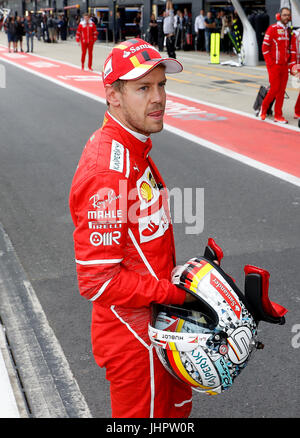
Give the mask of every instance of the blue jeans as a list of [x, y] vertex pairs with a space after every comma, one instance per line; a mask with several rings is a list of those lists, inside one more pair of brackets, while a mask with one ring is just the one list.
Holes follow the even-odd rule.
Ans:
[[205, 31], [205, 48], [207, 53], [210, 53], [210, 44], [211, 36], [211, 32]]
[[[34, 33], [28, 34], [30, 33], [26, 33], [27, 50], [29, 52], [31, 49], [31, 53], [33, 50], [33, 43]], [[30, 50], [29, 47], [29, 40], [30, 42], [31, 48]]]

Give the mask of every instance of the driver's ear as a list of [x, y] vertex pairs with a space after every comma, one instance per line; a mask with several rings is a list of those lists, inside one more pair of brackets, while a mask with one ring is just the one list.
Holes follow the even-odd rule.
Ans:
[[121, 98], [121, 92], [111, 85], [106, 85], [105, 87], [106, 99], [109, 104], [110, 105], [114, 107], [118, 107], [120, 106]]

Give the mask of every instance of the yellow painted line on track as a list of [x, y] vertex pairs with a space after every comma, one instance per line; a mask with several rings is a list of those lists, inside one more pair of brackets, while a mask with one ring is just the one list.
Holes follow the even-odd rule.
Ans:
[[172, 80], [177, 82], [190, 84], [192, 82], [190, 81], [184, 80], [175, 78], [168, 76], [165, 77], [169, 80]]
[[229, 79], [223, 78], [216, 76], [207, 75], [202, 73], [196, 73], [197, 76], [206, 77], [215, 80], [222, 81], [226, 81], [226, 82], [235, 84], [239, 85], [246, 86], [254, 88], [258, 88], [261, 86], [258, 84], [253, 84], [241, 83], [241, 82]]
[[[222, 77], [197, 72], [197, 73], [187, 70], [183, 70], [182, 74], [183, 73], [189, 74], [193, 74], [197, 76], [205, 78], [209, 78], [212, 80], [221, 81], [225, 81], [229, 83], [248, 87], [252, 88], [259, 89], [262, 84], [252, 83], [242, 83], [237, 80], [229, 79]], [[236, 72], [230, 71], [232, 70], [219, 69], [212, 67], [200, 66], [196, 66], [196, 67], [205, 69], [209, 70], [229, 72], [232, 74], [240, 75], [255, 78], [264, 78], [263, 76], [253, 75], [248, 74], [244, 73]], [[166, 76], [168, 80], [176, 81], [176, 82], [189, 84], [192, 82], [187, 80], [175, 78], [170, 76]], [[294, 88], [287, 88], [286, 91], [298, 91], [298, 89]], [[222, 88], [216, 88], [215, 89], [211, 89], [208, 91], [220, 91]]]
[[243, 85], [254, 88], [260, 88], [261, 85], [257, 84], [240, 84]]
[[225, 79], [215, 76], [209, 76], [209, 78], [220, 81], [223, 81]]
[[206, 91], [209, 92], [213, 92], [222, 91], [222, 89], [220, 88], [207, 88]]
[[238, 81], [236, 81], [228, 79], [224, 79], [222, 79], [227, 81], [225, 82], [228, 82], [241, 85], [242, 84]]
[[265, 78], [265, 76], [259, 75], [254, 75], [247, 73], [234, 71], [232, 70], [220, 68], [205, 66], [195, 65], [194, 67], [201, 69], [218, 71], [220, 72], [231, 73], [229, 74], [244, 76], [254, 78], [261, 79]]

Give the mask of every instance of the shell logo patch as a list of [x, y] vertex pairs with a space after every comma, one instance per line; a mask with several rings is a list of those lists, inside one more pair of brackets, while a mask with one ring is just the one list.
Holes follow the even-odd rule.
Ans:
[[142, 199], [146, 202], [150, 202], [153, 197], [153, 192], [151, 187], [148, 183], [144, 181], [141, 185], [140, 188], [140, 192]]

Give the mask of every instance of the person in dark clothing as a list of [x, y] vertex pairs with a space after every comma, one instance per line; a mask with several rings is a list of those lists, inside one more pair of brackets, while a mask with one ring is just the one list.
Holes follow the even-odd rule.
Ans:
[[139, 38], [140, 38], [141, 34], [141, 25], [140, 27], [141, 21], [141, 14], [142, 13], [138, 12], [134, 20], [134, 22], [136, 26], [136, 37]]
[[11, 50], [11, 42], [13, 45], [13, 49], [15, 53], [16, 51], [16, 26], [15, 19], [14, 17], [10, 17], [8, 21], [7, 28], [8, 47], [8, 51], [10, 52]]
[[122, 40], [123, 20], [119, 11], [117, 11], [116, 14], [116, 27], [115, 38], [115, 42], [121, 41]]
[[[29, 51], [33, 52], [33, 40], [36, 30], [36, 26], [32, 19], [31, 15], [29, 15], [25, 21], [24, 26], [26, 38], [27, 48], [27, 54]], [[30, 50], [29, 47], [29, 41], [30, 43]]]
[[60, 16], [57, 24], [58, 34], [59, 37], [60, 35], [61, 40], [64, 41], [67, 39], [67, 19], [64, 15]]
[[50, 16], [49, 17], [47, 21], [48, 28], [49, 38], [51, 42], [52, 43], [56, 43], [56, 34], [57, 36], [56, 29], [56, 25], [54, 17]]
[[205, 21], [205, 27], [206, 25], [205, 32], [205, 36], [206, 52], [209, 53], [210, 53], [210, 42], [211, 34], [216, 31], [216, 22], [214, 18], [213, 17], [212, 12], [208, 11], [207, 16], [204, 21]]
[[156, 19], [154, 14], [152, 14], [150, 20], [149, 27], [150, 31], [149, 29], [150, 44], [156, 46], [158, 42], [158, 27]]
[[157, 38], [158, 50], [161, 52], [163, 52], [164, 46], [164, 35], [163, 26], [164, 16], [164, 12], [160, 14], [159, 15], [156, 20], [157, 24]]
[[18, 49], [18, 42], [20, 45], [20, 51], [23, 52], [23, 44], [24, 28], [24, 24], [23, 19], [19, 16], [17, 17], [16, 26], [16, 52]]
[[191, 50], [192, 48], [192, 22], [191, 15], [186, 7], [185, 9], [184, 7], [183, 18], [183, 50]]
[[63, 16], [62, 18], [61, 29], [60, 34], [61, 32], [61, 39], [62, 41], [66, 41], [67, 39], [67, 32], [68, 24], [68, 20], [66, 16]]
[[35, 15], [34, 19], [35, 25], [36, 23], [37, 37], [38, 41], [42, 40], [41, 39], [41, 28], [42, 16], [40, 14], [36, 14], [38, 15]]
[[183, 15], [181, 11], [179, 9], [176, 14], [174, 19], [175, 31], [175, 46], [176, 50], [180, 50], [182, 49], [183, 41], [183, 32], [184, 28], [183, 23]]
[[98, 19], [97, 18], [94, 14], [90, 16], [90, 18], [94, 23], [97, 27], [98, 21]]
[[45, 14], [42, 19], [41, 25], [42, 37], [44, 42], [48, 42], [49, 40], [48, 26], [47, 21], [47, 17]]

